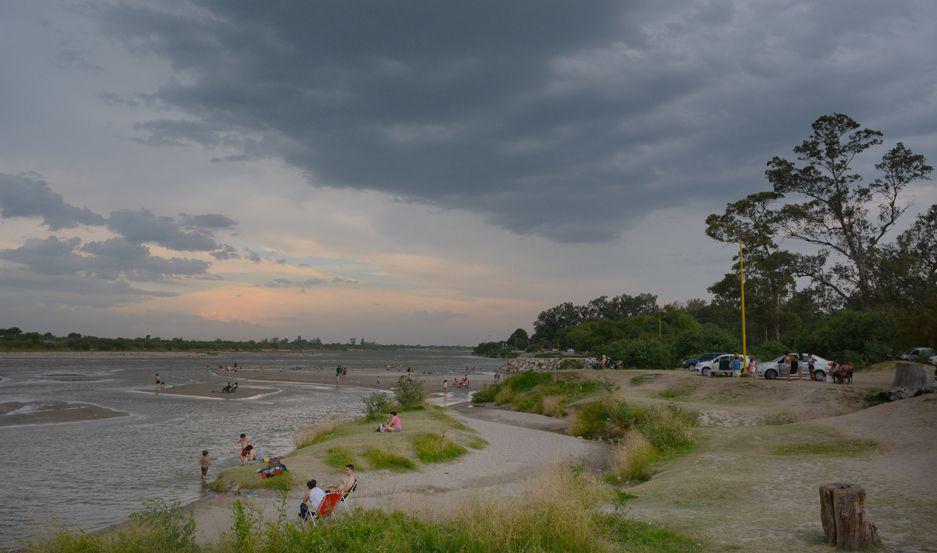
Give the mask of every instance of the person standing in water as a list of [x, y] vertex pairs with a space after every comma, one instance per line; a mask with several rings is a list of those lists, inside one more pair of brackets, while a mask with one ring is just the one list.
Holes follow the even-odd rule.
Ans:
[[203, 480], [208, 478], [208, 473], [209, 467], [211, 463], [208, 450], [203, 450], [201, 458], [199, 460], [199, 464], [201, 472], [201, 476]]
[[155, 375], [155, 391], [157, 394], [161, 391], [162, 387], [162, 381], [160, 376], [158, 372]]

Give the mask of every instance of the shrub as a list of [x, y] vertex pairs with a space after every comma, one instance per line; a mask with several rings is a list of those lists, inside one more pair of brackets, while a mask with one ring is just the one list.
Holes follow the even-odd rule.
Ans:
[[394, 394], [399, 407], [404, 408], [422, 405], [426, 398], [426, 391], [421, 381], [403, 377], [401, 377], [393, 388]]
[[616, 446], [611, 455], [610, 462], [610, 468], [613, 475], [620, 481], [641, 481], [649, 479], [651, 475], [649, 466], [658, 456], [657, 450], [638, 430], [629, 430], [625, 434], [621, 442]]
[[366, 450], [363, 455], [372, 469], [387, 469], [396, 472], [402, 472], [416, 469], [415, 463], [410, 459], [387, 451], [372, 447]]
[[671, 369], [675, 367], [677, 362], [667, 344], [661, 338], [647, 336], [643, 336], [632, 340], [619, 340], [608, 344], [598, 351], [615, 359], [620, 359], [624, 367], [647, 369]]
[[790, 348], [781, 342], [773, 340], [768, 340], [763, 342], [750, 353], [759, 360], [770, 360], [791, 352]]
[[419, 460], [425, 463], [432, 463], [448, 461], [458, 458], [467, 452], [465, 448], [453, 442], [442, 434], [432, 433], [427, 432], [418, 434], [411, 439], [414, 450]]
[[195, 541], [196, 527], [196, 522], [192, 513], [184, 514], [178, 501], [167, 502], [162, 499], [154, 498], [141, 500], [144, 508], [141, 512], [130, 514], [130, 520], [149, 530], [154, 549], [162, 549], [176, 551], [196, 551], [198, 547]]
[[362, 400], [365, 406], [365, 419], [369, 421], [373, 421], [382, 419], [392, 410], [393, 406], [389, 396], [385, 393], [381, 392], [375, 392]]
[[692, 436], [691, 429], [696, 423], [694, 416], [680, 409], [673, 404], [669, 404], [666, 408], [653, 410], [636, 419], [638, 428], [658, 450], [665, 454], [672, 454], [690, 445]]

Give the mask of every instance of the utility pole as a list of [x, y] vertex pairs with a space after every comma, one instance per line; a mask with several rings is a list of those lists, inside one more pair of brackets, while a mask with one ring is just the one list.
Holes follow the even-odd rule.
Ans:
[[740, 279], [741, 305], [741, 319], [743, 359], [743, 364], [747, 367], [748, 363], [747, 356], [747, 343], [746, 332], [745, 309], [745, 279], [744, 270], [743, 247], [742, 241], [740, 237], [739, 244]]

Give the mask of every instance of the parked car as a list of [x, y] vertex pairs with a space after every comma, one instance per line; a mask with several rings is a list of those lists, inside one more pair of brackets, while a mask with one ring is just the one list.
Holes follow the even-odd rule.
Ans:
[[916, 347], [901, 355], [898, 358], [902, 360], [913, 361], [924, 359], [927, 359], [935, 355], [934, 349], [929, 347]]
[[688, 359], [683, 361], [683, 368], [684, 368], [690, 371], [694, 371], [698, 372], [698, 369], [696, 367], [698, 363], [711, 360], [721, 355], [725, 355], [725, 352], [710, 352], [701, 354], [697, 357]]
[[[696, 366], [696, 371], [707, 377], [717, 374], [730, 375], [732, 374], [731, 364], [734, 354], [722, 353], [710, 360], [698, 362]], [[741, 370], [745, 371], [747, 366], [747, 361], [743, 361]]]
[[929, 359], [930, 364], [937, 366], [937, 355], [935, 355], [931, 357]]
[[[756, 370], [757, 374], [769, 380], [787, 376], [789, 368], [785, 361], [785, 356], [781, 356], [770, 361], [759, 363]], [[829, 361], [814, 354], [813, 356], [815, 360], [814, 365], [814, 379], [818, 381], [823, 381], [829, 373]], [[788, 355], [793, 355], [798, 357], [798, 369], [804, 374], [809, 374], [808, 361], [811, 355], [808, 353], [792, 353]]]

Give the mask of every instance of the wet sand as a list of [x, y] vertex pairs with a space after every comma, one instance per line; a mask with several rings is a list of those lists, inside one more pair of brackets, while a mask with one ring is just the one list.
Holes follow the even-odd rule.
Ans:
[[[272, 393], [280, 391], [272, 388], [262, 388], [239, 386], [236, 392], [230, 393], [225, 393], [221, 391], [224, 385], [219, 383], [215, 384], [194, 383], [170, 387], [164, 387], [159, 393], [159, 395], [176, 395], [207, 398], [235, 400], [240, 399], [248, 399]], [[155, 389], [151, 388], [145, 391], [156, 394]]]
[[59, 401], [47, 402], [13, 402], [0, 403], [0, 426], [10, 426], [26, 424], [41, 424], [75, 422], [124, 416], [128, 414], [95, 405], [80, 403], [71, 403]]

